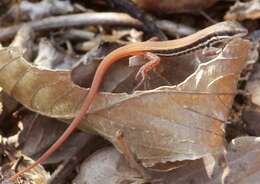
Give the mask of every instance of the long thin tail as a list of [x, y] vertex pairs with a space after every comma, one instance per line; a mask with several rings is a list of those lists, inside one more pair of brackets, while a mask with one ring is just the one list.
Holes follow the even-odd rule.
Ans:
[[[77, 127], [83, 118], [85, 118], [85, 114], [88, 112], [96, 94], [97, 94], [99, 88], [102, 82], [102, 80], [105, 74], [110, 67], [113, 63], [120, 60], [121, 58], [126, 57], [132, 55], [142, 55], [142, 52], [129, 52], [129, 50], [125, 49], [124, 50], [123, 47], [118, 49], [111, 53], [107, 56], [104, 59], [100, 64], [95, 74], [92, 84], [88, 93], [82, 105], [79, 113], [65, 131], [53, 145], [37, 160], [31, 165], [17, 173], [13, 176], [9, 178], [9, 180], [14, 181], [20, 176], [26, 172], [28, 172], [39, 164], [41, 164], [51, 156], [67, 139], [71, 134]], [[117, 51], [120, 49], [122, 51]]]
[[84, 101], [79, 113], [65, 131], [53, 145], [37, 160], [33, 164], [29, 166], [17, 173], [13, 176], [9, 178], [12, 181], [14, 181], [20, 176], [26, 172], [27, 172], [35, 167], [39, 164], [43, 163], [46, 160], [64, 143], [71, 134], [77, 127], [88, 111], [93, 100], [96, 94], [95, 91], [91, 90], [94, 91], [91, 93], [89, 92], [85, 100]]

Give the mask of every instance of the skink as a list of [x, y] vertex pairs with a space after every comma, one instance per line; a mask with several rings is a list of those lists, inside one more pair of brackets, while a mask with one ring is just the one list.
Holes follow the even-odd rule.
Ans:
[[226, 22], [221, 22], [206, 28], [191, 35], [186, 37], [174, 40], [168, 41], [149, 41], [137, 43], [133, 43], [122, 47], [115, 50], [106, 56], [100, 64], [95, 74], [92, 84], [80, 110], [79, 114], [78, 114], [59, 139], [33, 164], [29, 166], [15, 175], [9, 178], [9, 179], [13, 181], [19, 176], [45, 161], [53, 152], [57, 150], [76, 128], [88, 112], [93, 101], [97, 93], [103, 78], [107, 71], [111, 66], [114, 63], [118, 61], [123, 58], [131, 56], [140, 55], [145, 55], [146, 52], [152, 53], [158, 56], [170, 57], [182, 55], [207, 47], [217, 42], [233, 39], [235, 37], [241, 37], [247, 35], [247, 30], [240, 25], [236, 22], [230, 21], [224, 21]]

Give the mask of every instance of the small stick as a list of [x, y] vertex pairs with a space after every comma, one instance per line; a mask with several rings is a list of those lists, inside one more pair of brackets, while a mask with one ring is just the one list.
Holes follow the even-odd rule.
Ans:
[[[55, 29], [65, 27], [72, 27], [86, 25], [84, 26], [93, 25], [110, 25], [117, 26], [115, 25], [123, 26], [127, 26], [131, 27], [140, 28], [142, 24], [137, 20], [124, 13], [112, 13], [108, 12], [104, 13], [96, 13], [90, 12], [92, 13], [85, 13], [70, 15], [66, 15], [44, 18], [46, 19], [37, 20], [17, 25], [4, 28], [0, 28], [0, 41], [8, 40], [14, 36], [23, 25], [27, 24], [32, 27], [34, 31], [42, 31], [51, 29]], [[174, 36], [177, 34], [185, 36], [193, 33], [196, 31], [192, 28], [187, 26], [177, 24], [173, 22], [164, 20], [159, 20], [161, 21], [156, 21], [156, 23], [160, 29], [165, 30], [169, 35]]]
[[142, 175], [144, 179], [149, 180], [151, 179], [151, 177], [145, 170], [141, 164], [139, 164], [135, 158], [134, 154], [133, 154], [125, 140], [124, 136], [122, 131], [118, 130], [116, 133], [116, 140], [121, 149], [122, 152], [129, 164], [131, 168], [135, 169]]
[[25, 24], [29, 24], [35, 31], [39, 31], [59, 28], [64, 27], [70, 27], [86, 25], [111, 25], [115, 26], [116, 25], [127, 26], [136, 27], [141, 25], [141, 23], [137, 20], [124, 13], [111, 13], [107, 12], [109, 13], [85, 13], [70, 15], [57, 16], [53, 17], [49, 17], [44, 19], [32, 21], [27, 23], [23, 23], [19, 25], [12, 26], [7, 28], [1, 28], [0, 31], [0, 41], [9, 39], [9, 38], [13, 37], [20, 28]]
[[120, 9], [124, 11], [133, 17], [143, 22], [143, 25], [144, 31], [151, 34], [151, 36], [155, 36], [160, 38], [162, 40], [167, 40], [167, 38], [163, 32], [159, 29], [152, 17], [149, 16], [135, 5], [132, 1], [126, 0], [106, 0], [111, 3]]

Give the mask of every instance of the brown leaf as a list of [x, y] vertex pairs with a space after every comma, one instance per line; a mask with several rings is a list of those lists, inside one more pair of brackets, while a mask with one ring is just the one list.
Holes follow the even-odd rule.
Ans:
[[251, 95], [251, 99], [250, 99], [253, 104], [259, 107], [260, 107], [260, 79], [259, 81], [260, 75], [260, 66], [259, 64], [255, 64], [254, 67], [253, 72], [252, 70], [252, 75], [249, 80], [248, 79], [247, 85], [246, 87], [249, 92]]
[[224, 18], [226, 20], [237, 20], [241, 21], [247, 19], [255, 20], [260, 18], [260, 1], [258, 0], [252, 0], [248, 2], [244, 2], [236, 1], [236, 2], [230, 9], [227, 13]]
[[204, 9], [209, 7], [216, 3], [219, 0], [210, 0], [206, 1], [202, 0], [192, 0], [194, 1], [186, 0], [182, 0], [174, 1], [174, 4], [172, 0], [163, 0], [159, 1], [155, 0], [133, 0], [137, 5], [147, 10], [159, 12], [166, 13], [187, 12]]
[[260, 112], [260, 95], [259, 97], [260, 91], [260, 80], [259, 82], [260, 74], [260, 64], [255, 62], [259, 61], [258, 60], [258, 51], [256, 47], [252, 53], [251, 51], [250, 57], [253, 56], [252, 60], [251, 58], [251, 63], [255, 63], [253, 66], [249, 80], [247, 82], [246, 87], [246, 91], [250, 94], [248, 100], [251, 102], [243, 110], [242, 118], [246, 126], [245, 128], [250, 135], [259, 136], [260, 136], [260, 126], [259, 122]]
[[[126, 140], [133, 151], [146, 167], [158, 162], [175, 161], [190, 159], [197, 159], [209, 153], [220, 149], [223, 145], [224, 140], [223, 123], [227, 118], [232, 102], [234, 93], [236, 89], [236, 84], [239, 74], [245, 63], [249, 46], [248, 42], [238, 40], [229, 44], [219, 56], [209, 62], [201, 64], [195, 72], [179, 85], [170, 87], [162, 87], [151, 91], [137, 92], [125, 99], [120, 102], [116, 102], [112, 105], [108, 104], [107, 108], [99, 109], [90, 114], [87, 119], [89, 124], [82, 123], [82, 125], [94, 129], [100, 134], [106, 137], [116, 145], [116, 130], [123, 130]], [[246, 51], [243, 54], [240, 50]]]
[[[135, 170], [131, 169], [122, 156], [115, 149], [111, 147], [107, 147], [100, 150], [95, 153], [90, 157], [83, 162], [80, 168], [80, 172], [73, 182], [78, 183], [89, 183], [93, 184], [97, 183], [113, 183], [111, 184], [119, 183], [123, 183], [127, 181], [130, 183], [143, 183], [142, 176], [138, 174]], [[210, 180], [209, 176], [208, 176], [202, 159], [198, 159], [200, 160], [190, 161], [186, 163], [181, 167], [169, 172], [148, 172], [152, 177], [152, 181], [160, 181], [165, 184], [195, 184], [208, 183]]]
[[35, 35], [31, 26], [27, 25], [23, 25], [18, 31], [14, 39], [10, 45], [12, 47], [18, 47], [22, 50], [23, 54], [23, 56], [26, 60], [30, 62], [32, 58], [34, 45], [33, 46], [33, 42]]
[[34, 161], [30, 158], [24, 155], [17, 151], [14, 147], [7, 144], [7, 139], [0, 136], [1, 143], [0, 145], [1, 161], [0, 170], [0, 174], [1, 178], [0, 179], [0, 183], [2, 184], [6, 183], [7, 184], [21, 183], [36, 184], [47, 184], [47, 182], [50, 177], [49, 173], [45, 171], [43, 167], [40, 165], [38, 165], [33, 169], [29, 172], [26, 173], [15, 182], [12, 182], [8, 180], [9, 177], [15, 174], [15, 172], [19, 171], [32, 164]]
[[[118, 147], [117, 143], [116, 132], [120, 129], [124, 134], [125, 139], [131, 150], [142, 163], [146, 166], [151, 166], [159, 162], [190, 160], [198, 159], [213, 152], [219, 152], [223, 146], [224, 140], [223, 124], [226, 120], [232, 104], [238, 78], [241, 71], [244, 66], [250, 46], [249, 42], [241, 39], [236, 39], [229, 43], [220, 54], [208, 62], [200, 64], [194, 73], [193, 73], [182, 82], [176, 86], [166, 86], [147, 91], [138, 91], [130, 95], [123, 93], [116, 94], [104, 93], [99, 93], [93, 104], [90, 112], [85, 120], [81, 123], [80, 128], [84, 130], [91, 130], [105, 137]], [[18, 49], [12, 48], [2, 49], [0, 54], [1, 58], [0, 68], [0, 84], [6, 92], [12, 95], [25, 106], [32, 110], [48, 116], [57, 118], [68, 119], [75, 117], [86, 94], [86, 90], [72, 83], [70, 79], [70, 73], [65, 71], [53, 71], [38, 69], [28, 64], [22, 57]]]
[[[175, 170], [171, 172], [160, 174], [165, 183], [174, 184], [187, 184], [191, 183], [196, 184], [204, 183], [213, 184], [235, 184], [255, 184], [259, 183], [260, 176], [259, 175], [260, 170], [259, 157], [260, 153], [259, 149], [260, 145], [260, 141], [259, 137], [252, 137], [246, 136], [244, 137], [240, 137], [232, 140], [228, 147], [226, 156], [226, 160], [218, 160], [217, 164], [215, 164], [214, 173], [211, 179], [207, 174], [205, 167], [213, 163], [212, 162], [204, 163], [200, 160], [193, 161], [187, 164], [183, 167]], [[216, 167], [216, 165], [223, 166], [221, 167]]]
[[260, 136], [260, 125], [259, 121], [260, 117], [260, 108], [258, 107], [250, 107], [248, 108], [247, 108], [243, 111], [242, 118], [246, 126], [245, 128], [246, 128], [248, 134], [256, 136]]
[[28, 1], [22, 1], [20, 4], [20, 12], [21, 10], [24, 14], [28, 14], [32, 20], [38, 19], [49, 16], [54, 15], [61, 14], [65, 14], [73, 11], [73, 7], [69, 1], [60, 1], [62, 0], [54, 1], [43, 0], [37, 3], [32, 3]]
[[[21, 146], [23, 153], [33, 158], [37, 158], [45, 152], [59, 137], [65, 130], [66, 128], [65, 124], [61, 124], [58, 120], [51, 118], [45, 117], [34, 113], [31, 113], [23, 115], [22, 122], [24, 127], [22, 131], [19, 136], [19, 142]], [[62, 145], [61, 149], [57, 150], [45, 163], [46, 164], [53, 163], [57, 163], [70, 158], [79, 150], [83, 147], [91, 136], [85, 133], [80, 132], [76, 132]]]
[[[41, 165], [39, 165], [37, 166], [29, 172], [25, 173], [22, 180], [25, 180], [22, 182], [26, 183], [39, 184], [47, 184], [50, 177], [49, 173], [46, 171], [44, 169]], [[24, 159], [21, 164], [20, 162], [19, 169], [19, 171], [25, 168], [34, 163], [35, 162], [31, 159], [23, 155]]]
[[145, 182], [141, 179], [139, 174], [134, 170], [130, 168], [129, 167], [122, 155], [118, 152], [112, 147], [108, 147], [100, 150], [84, 161], [83, 162], [80, 168], [80, 171], [78, 175], [73, 182], [78, 183], [85, 183], [98, 184], [103, 183], [110, 184], [133, 183], [140, 184]]
[[39, 49], [38, 54], [34, 61], [34, 64], [38, 65], [40, 67], [46, 69], [54, 69], [58, 70], [58, 69], [62, 70], [71, 69], [74, 64], [75, 66], [76, 60], [76, 58], [67, 54], [67, 55], [63, 53], [57, 51], [55, 47], [52, 44], [47, 38], [42, 38], [41, 40], [40, 38]]
[[208, 176], [202, 159], [197, 160], [191, 161], [190, 161], [186, 163], [183, 167], [178, 168], [172, 171], [165, 173], [154, 173], [154, 177], [156, 177], [160, 178], [163, 182], [165, 184], [205, 184], [210, 182], [210, 177]]
[[[108, 53], [117, 48], [121, 46], [115, 43], [105, 42], [94, 48], [79, 60], [82, 62], [72, 69], [71, 73], [71, 77], [72, 81], [82, 87], [87, 87], [91, 85], [96, 70], [100, 62]], [[125, 62], [115, 63], [111, 68], [108, 75], [104, 78], [103, 83], [99, 91], [116, 92], [125, 92], [129, 91], [133, 89], [135, 83], [130, 81], [133, 81], [138, 68], [136, 67], [129, 67], [126, 59]]]
[[[227, 165], [224, 169], [222, 173], [215, 178], [212, 178], [216, 181], [221, 181], [222, 179], [222, 183], [227, 184], [234, 184], [232, 183], [241, 184], [255, 184], [259, 183], [260, 177], [260, 157], [259, 159], [260, 151], [260, 141], [259, 137], [251, 137], [247, 136], [245, 137], [240, 137], [233, 140], [232, 141], [229, 146], [226, 158], [227, 160]], [[214, 183], [218, 183], [220, 182], [216, 182]]]

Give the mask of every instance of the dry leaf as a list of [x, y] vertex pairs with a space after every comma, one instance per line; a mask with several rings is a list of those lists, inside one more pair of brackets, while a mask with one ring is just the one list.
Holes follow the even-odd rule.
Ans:
[[[92, 128], [115, 144], [116, 144], [116, 130], [123, 130], [126, 140], [132, 150], [137, 156], [146, 166], [150, 166], [157, 162], [161, 162], [201, 158], [203, 156], [221, 148], [224, 141], [223, 123], [226, 119], [232, 103], [234, 93], [236, 89], [236, 82], [241, 71], [245, 63], [249, 46], [248, 42], [238, 41], [229, 44], [228, 48], [224, 49], [224, 53], [211, 61], [200, 65], [197, 70], [182, 83], [177, 86], [159, 88], [154, 90], [135, 93], [127, 96], [130, 97], [113, 104], [108, 104], [106, 108], [96, 110], [88, 116], [88, 124], [86, 126]], [[240, 50], [246, 51], [243, 54]], [[86, 124], [82, 123], [82, 127]]]
[[110, 184], [133, 183], [138, 184], [144, 183], [144, 181], [138, 173], [134, 170], [130, 168], [129, 167], [123, 156], [112, 147], [108, 147], [100, 150], [96, 152], [82, 163], [79, 174], [78, 175], [74, 180], [75, 184], [89, 183], [92, 184], [99, 184], [103, 183]]
[[260, 75], [260, 66], [259, 64], [255, 64], [254, 67], [253, 72], [252, 70], [252, 75], [247, 83], [246, 89], [248, 90], [251, 95], [251, 99], [250, 99], [253, 104], [259, 107], [260, 107], [260, 79], [259, 81]]
[[74, 64], [75, 66], [76, 62], [76, 58], [67, 54], [67, 55], [63, 53], [57, 51], [55, 47], [52, 44], [47, 38], [42, 38], [41, 40], [40, 38], [39, 49], [38, 54], [34, 61], [34, 65], [35, 64], [42, 68], [49, 69], [58, 69], [62, 70], [71, 69]]
[[[115, 49], [119, 47], [119, 44], [105, 42], [94, 48], [81, 58], [78, 65], [72, 69], [71, 74], [71, 78], [73, 82], [82, 87], [87, 87], [91, 85], [96, 70], [101, 60], [110, 52]], [[126, 59], [125, 62], [115, 63], [111, 68], [108, 75], [104, 78], [104, 81], [99, 91], [103, 91], [112, 92], [119, 91], [128, 92], [134, 88], [135, 82], [133, 82], [138, 68], [136, 67], [129, 67]]]
[[[47, 184], [50, 177], [49, 173], [45, 171], [43, 167], [41, 165], [37, 165], [36, 167], [29, 172], [25, 173], [22, 180], [25, 180], [22, 182], [26, 183], [35, 184]], [[20, 163], [18, 171], [20, 171], [25, 168], [34, 163], [34, 161], [33, 160], [29, 158], [24, 155], [23, 154], [24, 160]]]
[[244, 108], [242, 116], [242, 118], [246, 126], [245, 127], [247, 131], [250, 135], [259, 136], [260, 136], [260, 126], [259, 122], [260, 112], [260, 95], [259, 97], [260, 91], [260, 80], [259, 82], [260, 74], [260, 64], [255, 62], [257, 62], [259, 57], [257, 47], [256, 47], [250, 55], [250, 59], [252, 57], [251, 61], [250, 63], [254, 64], [251, 73], [251, 75], [246, 85], [246, 90], [250, 95], [248, 96], [248, 100], [250, 101], [249, 105]]
[[31, 172], [27, 173], [24, 174], [23, 177], [19, 178], [15, 183], [8, 180], [9, 177], [15, 174], [15, 172], [19, 171], [30, 165], [34, 162], [33, 160], [17, 151], [16, 149], [8, 144], [8, 140], [0, 135], [0, 151], [1, 155], [0, 176], [0, 183], [3, 184], [3, 183], [10, 184], [20, 184], [24, 183], [29, 184], [47, 184], [47, 181], [50, 177], [49, 173], [45, 171], [43, 167], [41, 165], [37, 165]]
[[[110, 183], [112, 184], [128, 182], [129, 183], [142, 183], [145, 181], [141, 179], [142, 176], [138, 174], [135, 170], [131, 169], [122, 156], [112, 147], [107, 147], [109, 148], [104, 148], [98, 151], [88, 158], [83, 162], [80, 168], [80, 172], [74, 181], [76, 184], [85, 183], [97, 184], [102, 183]], [[149, 172], [152, 177], [153, 177], [153, 181], [159, 181], [164, 184], [202, 184], [210, 182], [210, 177], [208, 176], [202, 159], [193, 161], [187, 162], [181, 167], [169, 172]]]
[[163, 182], [165, 184], [205, 184], [210, 182], [210, 177], [208, 176], [202, 159], [198, 159], [200, 160], [191, 161], [187, 163], [182, 167], [176, 169], [172, 171], [165, 173], [154, 173], [155, 177], [156, 177], [160, 178]]
[[260, 117], [260, 108], [258, 107], [247, 107], [243, 112], [242, 117], [243, 121], [246, 126], [245, 127], [246, 130], [249, 135], [258, 136], [260, 136], [260, 125], [259, 121]]
[[150, 11], [154, 11], [163, 13], [167, 13], [186, 12], [190, 12], [190, 11], [194, 12], [195, 10], [199, 10], [207, 8], [215, 4], [218, 0], [206, 0], [208, 1], [202, 0], [192, 0], [194, 1], [186, 0], [180, 0], [176, 1], [170, 0], [163, 0], [159, 1], [155, 0], [133, 0], [136, 4], [142, 8]]
[[[22, 122], [24, 127], [22, 131], [19, 136], [19, 142], [23, 153], [32, 158], [39, 158], [59, 137], [65, 130], [66, 128], [65, 124], [60, 123], [59, 121], [55, 119], [42, 116], [33, 113], [23, 115]], [[52, 155], [44, 164], [57, 163], [66, 160], [70, 158], [84, 146], [91, 136], [85, 133], [79, 132], [75, 132], [62, 146], [59, 150]]]
[[23, 56], [27, 61], [31, 61], [33, 53], [33, 45], [34, 35], [35, 37], [33, 30], [31, 26], [25, 24], [19, 29], [14, 39], [10, 45], [12, 47], [19, 47], [23, 52]]
[[[0, 182], [2, 183], [0, 184], [48, 184], [48, 181], [50, 177], [49, 173], [46, 172], [42, 166], [38, 165], [29, 173], [24, 174], [24, 176], [23, 177], [18, 179], [16, 182], [11, 182], [13, 181], [8, 180], [8, 177], [10, 177], [10, 174], [15, 174], [15, 172], [10, 173], [6, 178], [1, 178]], [[19, 169], [20, 170], [25, 167], [30, 165], [34, 162], [32, 160], [24, 156], [24, 161], [21, 162], [24, 166]]]
[[[116, 131], [121, 130], [124, 134], [125, 140], [134, 154], [146, 166], [151, 166], [159, 162], [190, 160], [198, 159], [213, 152], [220, 152], [224, 144], [224, 135], [223, 126], [228, 116], [236, 90], [236, 86], [239, 75], [244, 66], [250, 47], [250, 42], [239, 39], [229, 42], [220, 54], [208, 62], [200, 64], [194, 73], [181, 83], [176, 86], [166, 86], [147, 91], [138, 91], [130, 95], [123, 93], [116, 94], [104, 93], [99, 93], [93, 104], [90, 112], [85, 120], [81, 123], [80, 128], [84, 130], [90, 130], [103, 136], [110, 141], [117, 147]], [[0, 51], [1, 62], [0, 65], [0, 84], [7, 93], [13, 96], [24, 105], [32, 110], [48, 116], [57, 118], [68, 119], [75, 117], [86, 94], [86, 90], [72, 83], [70, 79], [70, 73], [65, 71], [52, 71], [39, 69], [31, 65], [23, 59], [18, 49], [12, 48], [7, 48]]]
[[237, 20], [241, 21], [247, 19], [256, 20], [254, 19], [259, 19], [260, 15], [260, 0], [252, 0], [248, 2], [244, 2], [236, 1], [236, 2], [230, 9], [227, 13], [224, 18], [226, 20]]
[[226, 157], [227, 161], [227, 165], [221, 173], [217, 177], [213, 178], [214, 182], [212, 182], [218, 184], [221, 180], [222, 182], [220, 183], [227, 184], [258, 184], [260, 179], [260, 143], [260, 138], [258, 137], [251, 137], [248, 136], [244, 137], [240, 137], [233, 140], [232, 141], [229, 146], [227, 152], [228, 150]]
[[21, 1], [20, 6], [20, 10], [24, 13], [28, 15], [33, 20], [38, 19], [49, 16], [54, 15], [61, 14], [65, 14], [73, 11], [73, 7], [70, 2], [71, 1], [54, 0], [56, 1], [43, 0], [37, 3], [32, 3], [28, 1]]
[[[233, 140], [228, 147], [226, 157], [226, 162], [224, 159], [223, 161], [219, 160], [217, 165], [222, 166], [222, 167], [214, 167], [214, 174], [212, 178], [207, 175], [204, 164], [203, 164], [202, 160], [198, 160], [191, 162], [183, 167], [168, 173], [164, 173], [160, 175], [163, 179], [165, 184], [191, 184], [189, 183], [198, 184], [205, 183], [212, 184], [235, 184], [258, 184], [260, 179], [259, 175], [260, 169], [259, 159], [259, 155], [260, 137], [251, 137], [247, 136], [245, 137], [240, 137]], [[211, 162], [206, 164], [212, 164]]]
[[[34, 35], [33, 31], [31, 27], [27, 25], [23, 25], [16, 35], [14, 39], [10, 45], [12, 47], [18, 47], [22, 50], [23, 56], [27, 61], [31, 61], [33, 50], [33, 43]], [[11, 97], [5, 93], [1, 91], [1, 99], [3, 103], [3, 112], [1, 115], [0, 120], [1, 128], [4, 130], [12, 129], [12, 128], [16, 127], [17, 123], [17, 119], [15, 119], [12, 115], [12, 113], [16, 110], [18, 106], [18, 102]]]

